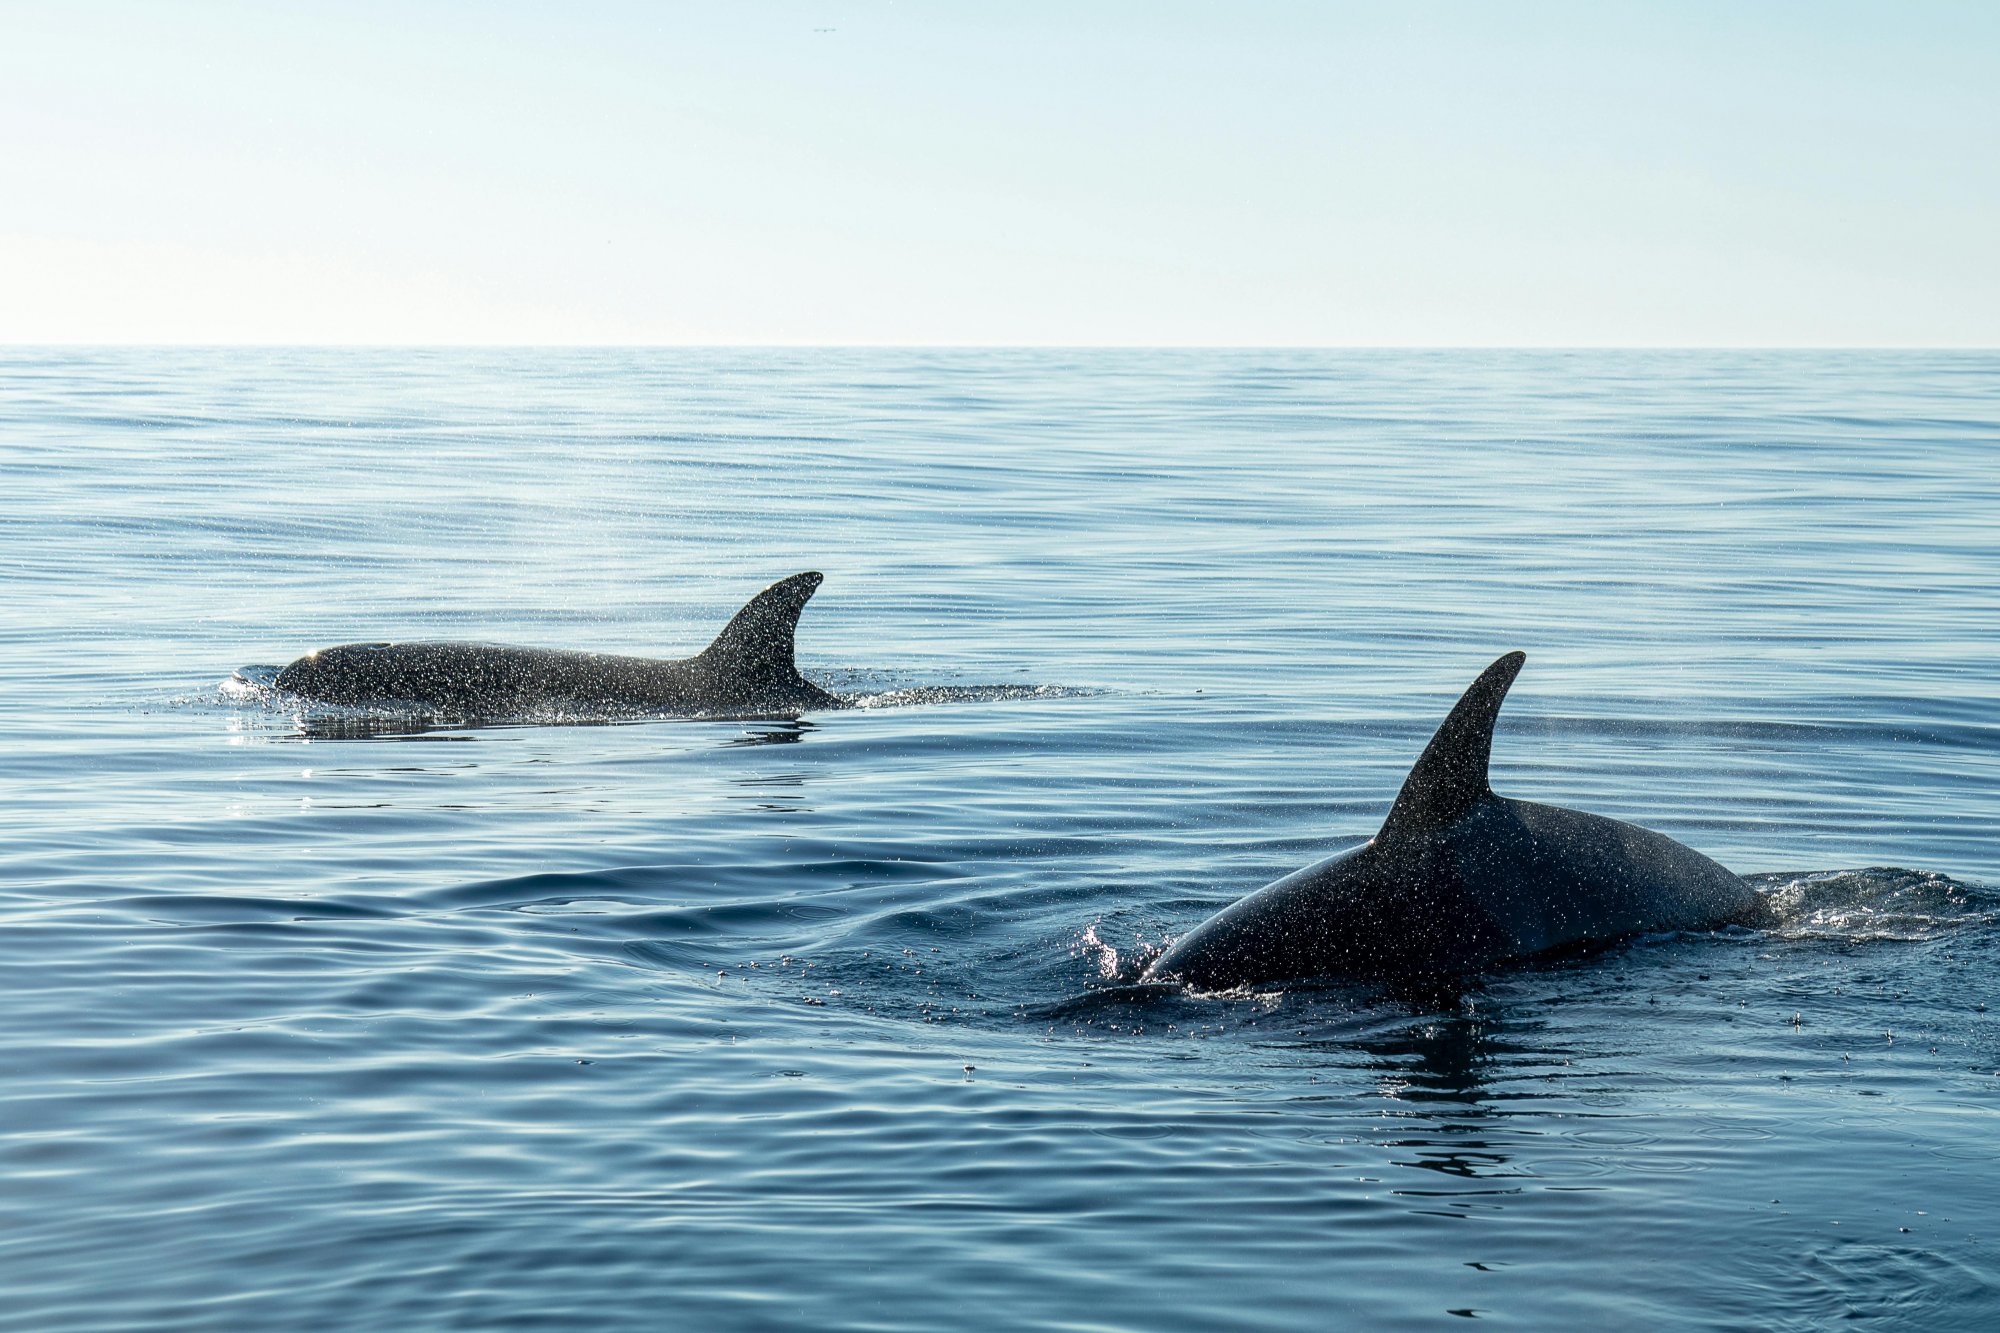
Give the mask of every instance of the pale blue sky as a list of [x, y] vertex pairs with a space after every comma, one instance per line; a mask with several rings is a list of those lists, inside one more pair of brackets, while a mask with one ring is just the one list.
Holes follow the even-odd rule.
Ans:
[[0, 341], [1369, 345], [2000, 345], [2000, 3], [809, 3], [706, 3], [687, 4], [0, 4]]

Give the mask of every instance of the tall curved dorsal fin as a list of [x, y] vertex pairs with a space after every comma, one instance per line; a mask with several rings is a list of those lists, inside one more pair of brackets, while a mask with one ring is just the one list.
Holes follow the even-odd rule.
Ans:
[[1440, 726], [1410, 772], [1382, 828], [1381, 836], [1420, 834], [1446, 826], [1467, 814], [1479, 800], [1491, 795], [1488, 774], [1492, 735], [1502, 701], [1525, 661], [1525, 654], [1516, 650], [1500, 657], [1473, 682]]
[[748, 683], [776, 680], [789, 683], [796, 677], [795, 654], [795, 632], [802, 609], [824, 579], [820, 572], [804, 572], [777, 582], [751, 599], [731, 620], [699, 658], [705, 664], [729, 671], [733, 676]]

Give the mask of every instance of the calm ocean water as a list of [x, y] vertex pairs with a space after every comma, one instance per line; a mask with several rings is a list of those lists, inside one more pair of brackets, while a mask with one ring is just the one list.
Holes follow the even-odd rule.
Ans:
[[[2000, 355], [1895, 353], [121, 350], [0, 352], [0, 822], [0, 1329], [1432, 1328], [1466, 1315], [1520, 1327], [1992, 1329], [2000, 1312]], [[1637, 940], [1585, 958], [1501, 970], [1434, 1004], [1339, 989], [1131, 1002], [1092, 992], [1225, 902], [1372, 832], [1433, 725], [1482, 666], [1514, 647], [1530, 653], [1495, 742], [1497, 788], [1648, 824], [1756, 877], [1784, 914], [1777, 930]], [[805, 673], [875, 706], [788, 720], [469, 727], [319, 713], [223, 687], [233, 670], [360, 638], [463, 638], [675, 656], [694, 651], [757, 588], [804, 568], [828, 575], [799, 630]]]

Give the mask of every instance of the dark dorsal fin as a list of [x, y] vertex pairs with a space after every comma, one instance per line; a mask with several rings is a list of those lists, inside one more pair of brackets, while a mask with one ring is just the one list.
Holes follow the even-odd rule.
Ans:
[[1409, 774], [1383, 826], [1381, 836], [1417, 835], [1444, 827], [1467, 814], [1480, 799], [1491, 795], [1488, 776], [1492, 734], [1504, 696], [1525, 662], [1525, 654], [1517, 651], [1504, 655], [1487, 668], [1467, 690], [1442, 723]]
[[824, 578], [819, 572], [804, 572], [775, 583], [745, 604], [699, 658], [704, 664], [730, 673], [732, 677], [747, 684], [770, 682], [791, 683], [796, 677], [794, 642], [797, 623], [802, 609]]

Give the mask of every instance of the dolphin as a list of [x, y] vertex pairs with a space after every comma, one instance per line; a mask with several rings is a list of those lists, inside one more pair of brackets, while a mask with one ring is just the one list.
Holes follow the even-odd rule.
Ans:
[[1148, 965], [1140, 982], [1170, 982], [1203, 992], [1320, 976], [1403, 983], [1463, 975], [1503, 961], [1654, 931], [1769, 924], [1770, 910], [1753, 888], [1714, 860], [1662, 834], [1614, 819], [1495, 795], [1487, 780], [1492, 733], [1505, 694], [1526, 660], [1514, 651], [1496, 660], [1462, 695], [1410, 772], [1379, 832], [1364, 845], [1301, 869], [1241, 899], [1189, 932]]
[[794, 637], [799, 614], [824, 577], [807, 571], [773, 584], [748, 602], [704, 651], [690, 658], [672, 660], [461, 642], [354, 643], [323, 649], [291, 662], [275, 677], [276, 688], [310, 699], [339, 704], [415, 704], [466, 717], [512, 716], [553, 705], [595, 711], [736, 715], [837, 708], [844, 702], [803, 678], [794, 665]]

